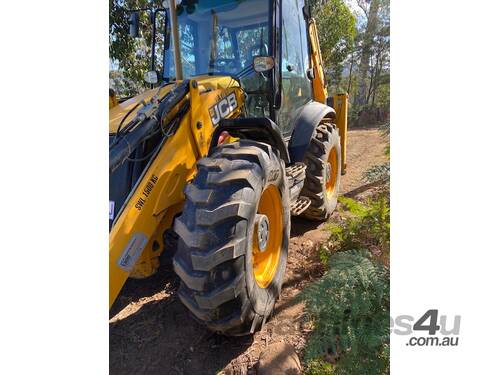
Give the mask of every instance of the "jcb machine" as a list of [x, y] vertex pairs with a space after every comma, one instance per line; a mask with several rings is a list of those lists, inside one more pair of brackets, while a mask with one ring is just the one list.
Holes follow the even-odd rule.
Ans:
[[[216, 332], [231, 335], [252, 333], [263, 325], [270, 314], [281, 289], [286, 267], [291, 215], [299, 215], [314, 220], [326, 220], [336, 207], [340, 180], [346, 166], [347, 95], [328, 96], [315, 22], [310, 15], [310, 7], [301, 0], [171, 0], [152, 13], [152, 18], [162, 14], [166, 26], [153, 28], [153, 41], [163, 40], [163, 51], [153, 44], [153, 59], [161, 62], [161, 70], [145, 73], [152, 90], [119, 104], [114, 95], [110, 94], [110, 144], [109, 148], [110, 200], [109, 298], [112, 305], [128, 277], [145, 278], [155, 273], [165, 255], [173, 256], [173, 266], [181, 281], [177, 296], [195, 317]], [[137, 14], [130, 15], [131, 32], [137, 34]]]

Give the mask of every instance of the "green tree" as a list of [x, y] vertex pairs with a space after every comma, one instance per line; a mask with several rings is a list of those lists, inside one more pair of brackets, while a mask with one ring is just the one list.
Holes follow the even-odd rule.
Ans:
[[[144, 88], [143, 77], [144, 73], [150, 69], [151, 59], [152, 32], [151, 13], [144, 10], [139, 12], [140, 32], [141, 38], [132, 38], [129, 34], [129, 27], [128, 20], [131, 10], [140, 9], [154, 9], [160, 7], [160, 1], [144, 0], [109, 0], [109, 57], [116, 69], [112, 69], [112, 71], [119, 70], [123, 75], [123, 79], [119, 88], [116, 88], [120, 95], [129, 95], [136, 94], [140, 89]], [[111, 80], [117, 76], [115, 72], [113, 77], [110, 75]], [[158, 43], [162, 41], [157, 39]]]
[[313, 14], [317, 22], [319, 39], [323, 58], [326, 68], [328, 83], [337, 85], [340, 81], [345, 61], [353, 49], [356, 32], [356, 21], [354, 16], [349, 8], [343, 0], [324, 0], [316, 3], [313, 8]]
[[[380, 85], [389, 83], [389, 49], [390, 45], [389, 24], [390, 19], [389, 15], [390, 7], [389, 0], [357, 0], [357, 4], [362, 10], [362, 16], [359, 28], [359, 32], [360, 36], [356, 47], [359, 52], [358, 74], [358, 87], [354, 102], [356, 106], [361, 108], [369, 104], [372, 108], [376, 106], [377, 93]], [[386, 93], [388, 90], [381, 89], [379, 93]], [[386, 98], [381, 98], [382, 101]]]

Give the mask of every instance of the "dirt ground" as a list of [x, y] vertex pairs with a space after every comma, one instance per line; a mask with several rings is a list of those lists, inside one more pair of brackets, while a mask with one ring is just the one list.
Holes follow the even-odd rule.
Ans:
[[[261, 353], [271, 343], [284, 341], [294, 346], [297, 352], [301, 354], [309, 329], [304, 314], [304, 305], [293, 303], [293, 298], [307, 285], [319, 277], [323, 270], [316, 251], [318, 246], [328, 238], [324, 223], [319, 225], [294, 217], [292, 221], [292, 230], [286, 274], [281, 296], [271, 317], [261, 331], [252, 336], [238, 337], [223, 337], [212, 333], [192, 319], [176, 295], [178, 279], [171, 269], [164, 267], [155, 275], [145, 280], [128, 280], [110, 312], [109, 330], [110, 358], [110, 374], [256, 374], [255, 366]], [[371, 187], [363, 182], [362, 175], [368, 168], [386, 161], [384, 154], [385, 143], [377, 129], [352, 129], [348, 133], [348, 171], [341, 181], [341, 193], [353, 198]]]

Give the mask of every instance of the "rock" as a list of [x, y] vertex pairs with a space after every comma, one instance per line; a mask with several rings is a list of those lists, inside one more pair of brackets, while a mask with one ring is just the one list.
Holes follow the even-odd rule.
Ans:
[[301, 375], [301, 368], [300, 361], [297, 354], [296, 354], [293, 346], [284, 342], [270, 344], [266, 349], [264, 349], [260, 356], [257, 368], [257, 375], [273, 375], [277, 374], [292, 375]]

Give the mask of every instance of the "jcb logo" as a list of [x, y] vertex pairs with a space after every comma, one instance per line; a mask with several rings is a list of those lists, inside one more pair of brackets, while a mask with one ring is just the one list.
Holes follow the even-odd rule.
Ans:
[[221, 100], [219, 102], [209, 109], [209, 112], [213, 126], [215, 126], [219, 123], [221, 119], [225, 118], [231, 114], [237, 107], [237, 102], [235, 93], [233, 92]]

